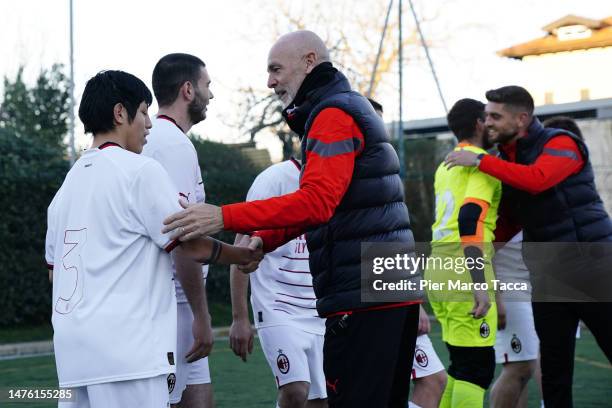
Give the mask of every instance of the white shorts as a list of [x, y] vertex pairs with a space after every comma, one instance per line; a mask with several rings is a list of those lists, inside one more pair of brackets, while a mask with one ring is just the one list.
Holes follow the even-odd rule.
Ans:
[[72, 388], [73, 398], [69, 401], [58, 401], [58, 408], [106, 408], [110, 407], [119, 408], [147, 407], [156, 408], [165, 408], [169, 407], [169, 385], [171, 377], [175, 374], [164, 374], [164, 375], [148, 378], [104, 383]]
[[438, 372], [445, 370], [445, 369], [434, 348], [427, 334], [417, 336], [411, 377], [413, 380], [429, 376]]
[[277, 388], [289, 383], [301, 381], [310, 383], [308, 399], [323, 399], [327, 398], [325, 379], [323, 368], [323, 346], [324, 336], [307, 332], [291, 326], [284, 325], [267, 327], [258, 329], [258, 335], [263, 351], [276, 379]]
[[208, 362], [208, 357], [196, 361], [192, 363], [187, 363], [185, 356], [192, 346], [194, 341], [192, 331], [193, 314], [188, 303], [177, 303], [177, 353], [176, 360], [177, 364], [176, 371], [176, 381], [175, 386], [170, 395], [170, 402], [173, 404], [180, 402], [182, 394], [187, 385], [202, 384], [211, 383], [211, 379]]
[[498, 330], [495, 345], [496, 363], [500, 364], [514, 362], [534, 360], [538, 358], [539, 348], [539, 341], [535, 329], [531, 302], [506, 302], [506, 328], [503, 330]]

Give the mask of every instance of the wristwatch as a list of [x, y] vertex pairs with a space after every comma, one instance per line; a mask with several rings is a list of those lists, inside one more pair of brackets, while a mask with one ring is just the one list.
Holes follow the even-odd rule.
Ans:
[[478, 168], [481, 162], [481, 161], [485, 155], [486, 154], [482, 153], [478, 155], [476, 159], [476, 167]]

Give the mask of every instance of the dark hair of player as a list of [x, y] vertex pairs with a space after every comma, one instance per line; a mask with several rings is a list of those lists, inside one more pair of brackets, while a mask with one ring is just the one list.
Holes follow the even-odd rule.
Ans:
[[551, 128], [566, 130], [576, 135], [579, 139], [583, 140], [583, 136], [581, 131], [574, 119], [570, 117], [566, 116], [557, 116], [549, 118], [542, 123], [544, 127]]
[[154, 68], [152, 78], [152, 85], [155, 96], [160, 107], [167, 106], [173, 103], [176, 99], [181, 86], [186, 82], [191, 82], [194, 88], [201, 75], [201, 68], [205, 67], [205, 63], [199, 58], [189, 54], [181, 53], [173, 53], [165, 56], [160, 59]]
[[465, 98], [456, 102], [448, 113], [447, 118], [448, 126], [456, 137], [459, 142], [473, 137], [475, 132], [476, 126], [478, 120], [484, 120], [484, 111], [485, 105], [481, 102], [473, 99]]
[[79, 117], [84, 125], [85, 132], [94, 134], [112, 131], [115, 127], [114, 116], [114, 106], [120, 102], [126, 109], [130, 123], [134, 118], [139, 106], [143, 101], [149, 106], [152, 102], [152, 96], [150, 91], [140, 79], [133, 75], [126, 72], [116, 70], [100, 71], [87, 82], [84, 90], [78, 112]]
[[485, 95], [487, 100], [491, 102], [504, 104], [516, 110], [526, 111], [530, 115], [532, 115], [534, 110], [534, 103], [533, 99], [527, 90], [519, 86], [506, 86], [500, 88], [487, 91]]

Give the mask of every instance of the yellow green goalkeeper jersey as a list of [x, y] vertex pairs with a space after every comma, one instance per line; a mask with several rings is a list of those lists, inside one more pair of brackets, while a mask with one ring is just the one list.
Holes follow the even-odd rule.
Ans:
[[[432, 227], [432, 243], [456, 243], [461, 242], [458, 225], [458, 217], [461, 206], [465, 203], [466, 199], [481, 200], [489, 204], [483, 221], [484, 227], [480, 235], [485, 244], [493, 241], [497, 217], [497, 212], [501, 196], [501, 181], [480, 171], [475, 167], [456, 166], [449, 170], [442, 162], [435, 173], [434, 189], [435, 193], [435, 221]], [[461, 142], [454, 150], [464, 149], [479, 154], [486, 153], [485, 149]]]

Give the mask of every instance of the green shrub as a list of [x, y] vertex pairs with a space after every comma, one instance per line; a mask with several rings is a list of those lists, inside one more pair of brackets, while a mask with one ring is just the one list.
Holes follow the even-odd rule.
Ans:
[[[212, 204], [219, 205], [245, 201], [247, 193], [254, 179], [263, 169], [256, 167], [238, 149], [225, 144], [202, 140], [196, 137], [191, 137], [198, 155], [206, 192], [206, 201]], [[210, 269], [207, 284], [207, 292], [210, 302], [230, 303], [229, 266], [213, 265]], [[233, 243], [235, 234], [227, 232], [222, 232], [216, 237], [226, 242]]]

